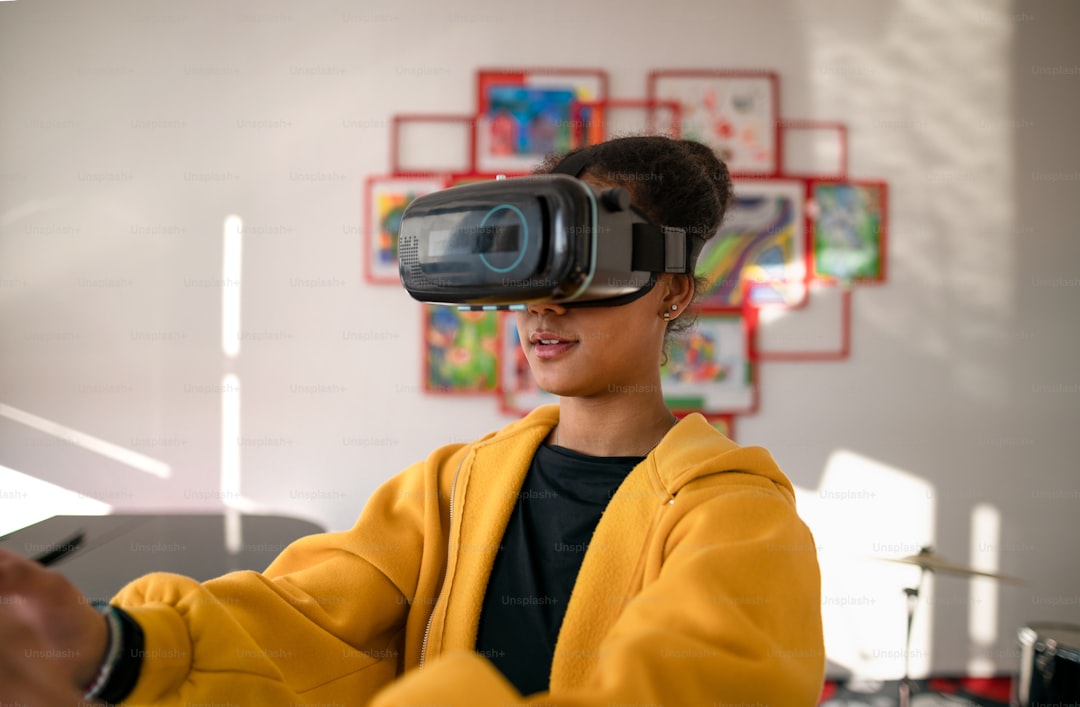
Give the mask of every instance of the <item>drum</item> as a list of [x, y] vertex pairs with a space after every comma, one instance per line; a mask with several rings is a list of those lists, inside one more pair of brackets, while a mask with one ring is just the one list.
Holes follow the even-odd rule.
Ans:
[[1034, 707], [1038, 705], [1080, 705], [1080, 626], [1060, 624], [1034, 624], [1024, 627], [1018, 632], [1021, 649], [1021, 663], [1016, 683], [1015, 704], [1021, 707]]

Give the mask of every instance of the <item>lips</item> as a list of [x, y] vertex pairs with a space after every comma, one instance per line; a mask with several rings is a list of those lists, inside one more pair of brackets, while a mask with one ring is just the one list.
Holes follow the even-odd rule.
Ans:
[[548, 360], [562, 355], [573, 349], [579, 343], [574, 338], [548, 331], [535, 331], [530, 334], [529, 341], [537, 358], [543, 360]]
[[534, 345], [540, 344], [543, 345], [549, 345], [563, 343], [572, 343], [577, 341], [572, 337], [562, 335], [549, 331], [539, 330], [531, 333], [529, 339], [530, 343]]

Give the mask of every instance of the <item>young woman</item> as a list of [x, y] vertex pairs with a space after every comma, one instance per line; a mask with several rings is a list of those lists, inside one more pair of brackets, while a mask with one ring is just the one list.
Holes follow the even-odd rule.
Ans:
[[[264, 573], [238, 572], [202, 584], [176, 575], [150, 574], [124, 588], [102, 620], [61, 577], [8, 554], [0, 560], [0, 630], [27, 645], [39, 641], [54, 656], [62, 680], [40, 685], [42, 699], [63, 684], [91, 690], [93, 696], [136, 704], [457, 704], [468, 705], [745, 704], [816, 705], [825, 671], [818, 568], [813, 538], [796, 513], [792, 486], [763, 448], [736, 446], [696, 414], [677, 421], [662, 397], [659, 371], [668, 335], [685, 326], [697, 286], [692, 276], [663, 273], [634, 300], [615, 306], [568, 307], [551, 303], [532, 304], [516, 315], [520, 338], [537, 383], [561, 400], [474, 442], [441, 447], [376, 490], [352, 530], [303, 538], [286, 549]], [[701, 144], [658, 137], [630, 137], [610, 141], [544, 164], [540, 172], [567, 171], [597, 188], [625, 186], [635, 207], [657, 224], [684, 229], [695, 236], [693, 255], [718, 228], [730, 197], [726, 167]], [[41, 675], [9, 650], [0, 656], [0, 697], [26, 698]]]

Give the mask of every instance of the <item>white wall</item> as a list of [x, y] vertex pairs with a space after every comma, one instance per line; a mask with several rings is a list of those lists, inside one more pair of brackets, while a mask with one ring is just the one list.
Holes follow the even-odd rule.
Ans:
[[[768, 446], [794, 481], [822, 552], [830, 656], [835, 668], [895, 678], [902, 664], [902, 586], [914, 579], [910, 568], [877, 560], [931, 543], [948, 558], [1026, 578], [1021, 588], [940, 576], [926, 585], [911, 662], [916, 671], [1014, 670], [1018, 626], [1038, 620], [1080, 621], [1080, 579], [1073, 539], [1080, 528], [1078, 326], [1080, 298], [1078, 96], [1080, 53], [1069, 34], [1080, 14], [1072, 2], [793, 1], [721, 2], [465, 2], [452, 6], [407, 0], [150, 4], [134, 1], [85, 2], [0, 2], [0, 458], [0, 517], [45, 517], [63, 507], [37, 485], [15, 487], [23, 473], [123, 511], [221, 508], [223, 500], [348, 528], [375, 485], [440, 443], [472, 437], [509, 421], [490, 399], [440, 399], [420, 395], [419, 307], [397, 288], [367, 286], [361, 275], [362, 180], [388, 170], [389, 120], [394, 113], [469, 113], [474, 107], [474, 74], [478, 67], [583, 66], [608, 69], [615, 97], [642, 97], [648, 69], [667, 67], [766, 68], [780, 73], [783, 117], [845, 121], [850, 128], [852, 177], [883, 178], [891, 184], [889, 281], [855, 292], [853, 356], [843, 363], [763, 364], [761, 411], [737, 422], [738, 441]], [[244, 218], [241, 347], [231, 360], [221, 347], [222, 229], [230, 213]], [[229, 373], [239, 381], [240, 423], [240, 496], [222, 492], [222, 389]], [[144, 456], [120, 462], [102, 442]]]

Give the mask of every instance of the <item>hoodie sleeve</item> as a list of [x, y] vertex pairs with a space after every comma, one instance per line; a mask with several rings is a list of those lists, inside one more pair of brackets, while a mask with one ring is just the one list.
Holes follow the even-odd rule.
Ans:
[[454, 462], [461, 448], [448, 446], [390, 480], [374, 492], [352, 530], [304, 537], [290, 545], [264, 572], [236, 572], [202, 583], [173, 574], [154, 573], [130, 583], [112, 600], [138, 621], [146, 637], [139, 680], [124, 704], [186, 705], [195, 704], [361, 704], [402, 670], [406, 637], [417, 631], [408, 618], [409, 607], [419, 592], [433, 592], [440, 572], [421, 574], [422, 562], [439, 563], [438, 550], [444, 544], [445, 466]]
[[765, 478], [731, 473], [723, 488], [690, 486], [679, 493], [668, 516], [661, 519], [643, 560], [642, 587], [628, 598], [612, 587], [609, 600], [624, 602], [623, 609], [598, 646], [595, 666], [580, 685], [552, 687], [552, 692], [523, 697], [486, 660], [472, 653], [449, 654], [403, 677], [378, 695], [372, 707], [422, 703], [437, 696], [443, 705], [494, 705], [531, 704], [567, 707], [606, 704], [733, 704], [790, 707], [818, 705], [824, 676], [825, 660], [820, 607], [820, 578], [814, 542], [809, 530], [797, 516], [790, 493]]

